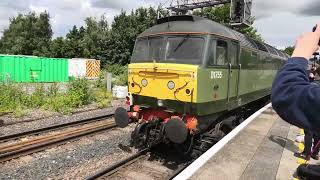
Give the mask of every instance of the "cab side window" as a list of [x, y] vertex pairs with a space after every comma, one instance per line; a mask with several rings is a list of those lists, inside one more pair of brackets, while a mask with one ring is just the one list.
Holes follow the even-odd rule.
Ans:
[[218, 40], [217, 43], [216, 49], [216, 53], [215, 64], [218, 65], [226, 65], [228, 62], [227, 55], [227, 51], [228, 47], [227, 42], [220, 40]]
[[238, 59], [237, 61], [238, 57], [238, 45], [234, 43], [231, 43], [230, 50], [230, 62], [233, 66], [234, 65], [238, 64]]

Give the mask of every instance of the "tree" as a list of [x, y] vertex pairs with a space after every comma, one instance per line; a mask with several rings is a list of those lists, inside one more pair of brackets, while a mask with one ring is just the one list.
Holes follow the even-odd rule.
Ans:
[[98, 59], [102, 60], [103, 64], [105, 64], [107, 60], [107, 51], [109, 47], [108, 45], [109, 39], [109, 29], [107, 20], [105, 16], [103, 16], [105, 15], [101, 16], [100, 20], [95, 19], [90, 17], [85, 20], [86, 26], [84, 35], [83, 39], [84, 47], [84, 56], [90, 57], [91, 58]]
[[49, 47], [52, 36], [52, 31], [50, 23], [50, 18], [49, 13], [45, 12], [41, 13], [37, 15], [33, 12], [24, 15], [20, 14], [16, 17], [10, 19], [10, 24], [8, 28], [4, 30], [2, 38], [0, 40], [0, 53], [11, 54], [19, 54], [30, 55], [45, 56], [50, 55], [48, 46]]
[[[193, 14], [199, 16], [205, 17], [212, 20], [230, 27], [230, 4], [226, 4], [221, 6], [208, 8], [204, 8], [199, 11], [194, 11]], [[259, 41], [263, 41], [262, 37], [261, 36], [254, 27], [250, 27], [237, 29], [237, 31], [238, 31], [254, 39]]]
[[294, 50], [294, 47], [293, 46], [289, 46], [284, 49], [284, 50], [287, 54], [291, 56]]
[[108, 44], [109, 45], [108, 54], [108, 63], [110, 64], [119, 63], [123, 65], [130, 63], [130, 57], [132, 53], [134, 46], [136, 37], [141, 33], [147, 29], [154, 25], [157, 18], [157, 11], [151, 7], [149, 8], [140, 8], [135, 11], [132, 11], [129, 15], [123, 10], [120, 15], [115, 16], [114, 21], [111, 26], [112, 28], [110, 32], [110, 40]]
[[73, 26], [71, 30], [67, 33], [66, 38], [60, 37], [53, 40], [50, 47], [51, 52], [51, 56], [56, 57], [61, 57], [59, 56], [70, 58], [85, 58], [100, 59], [104, 64], [107, 59], [107, 49], [109, 49], [108, 43], [109, 39], [109, 30], [108, 23], [105, 16], [100, 16], [102, 17], [98, 20], [95, 18], [89, 17], [85, 19], [85, 27], [81, 26], [79, 29], [77, 26]]
[[194, 11], [193, 14], [198, 16], [205, 17], [212, 20], [217, 22], [228, 26], [230, 22], [230, 6], [231, 5], [228, 4], [224, 5], [217, 7], [204, 8], [199, 11], [199, 10]]
[[[68, 32], [66, 36], [64, 50], [65, 48], [65, 57], [70, 58], [79, 57], [77, 58], [85, 57], [84, 54], [84, 46], [83, 39], [85, 31], [86, 30], [82, 27], [81, 26], [78, 30], [77, 26], [74, 25], [72, 29]], [[51, 52], [54, 54], [55, 54], [55, 52]]]
[[63, 37], [59, 37], [53, 40], [52, 41], [50, 45], [50, 55], [51, 57], [60, 58], [65, 58], [67, 53], [66, 52], [66, 42], [64, 38]]

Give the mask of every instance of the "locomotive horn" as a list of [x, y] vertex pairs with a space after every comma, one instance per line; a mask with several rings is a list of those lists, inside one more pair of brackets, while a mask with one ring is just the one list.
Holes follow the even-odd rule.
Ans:
[[183, 121], [179, 119], [173, 118], [168, 121], [165, 126], [165, 133], [167, 138], [171, 141], [175, 143], [180, 144], [184, 142], [187, 138], [188, 132], [188, 130], [186, 126]]
[[129, 118], [127, 110], [124, 108], [120, 107], [116, 109], [115, 114], [115, 121], [117, 126], [121, 128], [122, 128], [126, 127], [129, 123]]

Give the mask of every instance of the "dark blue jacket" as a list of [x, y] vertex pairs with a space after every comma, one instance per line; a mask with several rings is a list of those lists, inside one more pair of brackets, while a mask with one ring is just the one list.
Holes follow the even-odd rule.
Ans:
[[290, 123], [304, 129], [316, 131], [320, 131], [320, 86], [309, 82], [309, 75], [307, 69], [308, 65], [308, 61], [304, 58], [295, 58], [290, 58], [284, 66], [278, 73], [273, 83], [271, 98], [272, 103], [274, 110], [278, 113], [281, 118]]

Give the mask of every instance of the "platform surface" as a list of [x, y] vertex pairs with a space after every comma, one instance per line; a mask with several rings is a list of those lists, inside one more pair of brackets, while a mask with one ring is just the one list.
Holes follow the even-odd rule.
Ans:
[[300, 131], [297, 127], [292, 126], [285, 122], [270, 108], [262, 113], [249, 124], [237, 135], [230, 141], [219, 151], [206, 162], [196, 173], [192, 175], [190, 179], [199, 179], [203, 180], [207, 179], [228, 180], [271, 180], [275, 179], [280, 180], [293, 180], [295, 171], [299, 164], [297, 163], [298, 158], [294, 156], [294, 153], [298, 152], [298, 144], [293, 142]]

